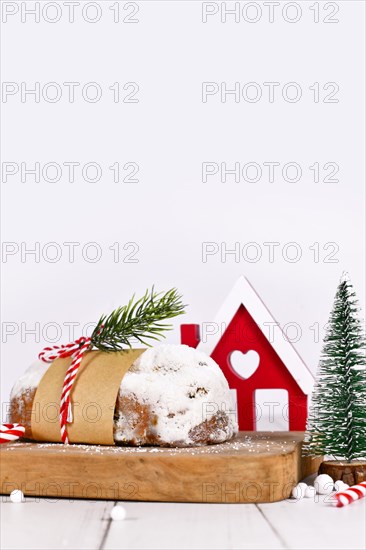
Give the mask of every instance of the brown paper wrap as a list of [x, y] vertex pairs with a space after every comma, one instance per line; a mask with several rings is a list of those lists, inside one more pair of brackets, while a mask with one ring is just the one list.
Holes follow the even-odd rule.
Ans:
[[[83, 358], [71, 392], [71, 402], [73, 419], [72, 423], [67, 424], [67, 432], [70, 443], [79, 443], [109, 445], [114, 445], [113, 430], [114, 412], [119, 388], [123, 377], [131, 365], [145, 350], [141, 349], [133, 349], [120, 352], [106, 352], [94, 351], [86, 352]], [[33, 438], [40, 441], [61, 442], [61, 437], [59, 415], [60, 402], [65, 374], [72, 361], [71, 356], [63, 359], [57, 359], [52, 363], [42, 378], [36, 392], [32, 407], [31, 426]]]

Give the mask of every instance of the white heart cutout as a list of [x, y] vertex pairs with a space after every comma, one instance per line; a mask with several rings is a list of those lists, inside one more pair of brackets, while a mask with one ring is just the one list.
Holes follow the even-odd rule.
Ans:
[[244, 353], [238, 350], [234, 350], [230, 355], [230, 364], [234, 372], [241, 378], [246, 380], [252, 376], [258, 368], [260, 361], [260, 357], [258, 353], [253, 350], [249, 350], [248, 352]]

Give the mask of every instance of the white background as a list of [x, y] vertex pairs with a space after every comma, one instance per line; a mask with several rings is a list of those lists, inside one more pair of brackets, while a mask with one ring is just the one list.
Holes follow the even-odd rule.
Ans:
[[[2, 255], [2, 350], [1, 401], [6, 403], [12, 385], [52, 337], [65, 344], [70, 336], [65, 323], [76, 322], [75, 338], [86, 324], [154, 284], [162, 291], [176, 285], [189, 305], [186, 315], [177, 321], [168, 341], [179, 343], [179, 322], [209, 322], [240, 273], [246, 275], [280, 324], [297, 323], [302, 333], [295, 346], [311, 370], [315, 373], [323, 331], [341, 273], [347, 269], [362, 303], [364, 270], [364, 3], [360, 1], [338, 1], [337, 23], [323, 23], [332, 10], [319, 3], [320, 22], [314, 23], [313, 2], [296, 2], [302, 11], [298, 23], [288, 23], [282, 15], [283, 3], [276, 8], [274, 22], [270, 24], [268, 6], [256, 1], [263, 14], [257, 23], [235, 22], [232, 15], [222, 24], [219, 13], [202, 22], [202, 2], [138, 2], [137, 23], [122, 23], [122, 19], [133, 10], [120, 1], [120, 23], [113, 23], [112, 1], [99, 2], [102, 18], [93, 24], [82, 18], [83, 1], [75, 10], [75, 23], [69, 23], [69, 13], [63, 2], [58, 2], [61, 20], [49, 24], [42, 15], [38, 24], [31, 15], [21, 22], [21, 3], [33, 9], [35, 2], [13, 2], [20, 10], [2, 24], [2, 80], [33, 88], [38, 81], [42, 90], [47, 82], [58, 82], [64, 94], [55, 104], [29, 95], [23, 103], [20, 92], [2, 98], [3, 133], [2, 162], [25, 163], [29, 167], [55, 162], [98, 163], [104, 172], [99, 182], [85, 182], [78, 167], [74, 183], [68, 181], [67, 168], [57, 183], [36, 182], [31, 174], [22, 183], [20, 172], [2, 182], [2, 239], [7, 251], [14, 244], [15, 255]], [[233, 181], [233, 175], [223, 184], [217, 175], [202, 183], [202, 162], [257, 163], [264, 169], [260, 182]], [[202, 102], [202, 82], [226, 82], [229, 89], [236, 83], [257, 82], [263, 93], [261, 100], [253, 104], [242, 99], [237, 104], [231, 94], [223, 103], [219, 93]], [[226, 243], [228, 249], [255, 242], [263, 253], [257, 262], [213, 255], [202, 261], [202, 242]], [[303, 175], [297, 183], [284, 181], [279, 170], [271, 184], [262, 162], [299, 163]], [[114, 103], [110, 85], [135, 81], [139, 86], [138, 103]], [[114, 183], [110, 165], [131, 162], [139, 164], [138, 183]], [[314, 182], [311, 164], [338, 163], [338, 183]], [[114, 262], [110, 245], [137, 242], [137, 263]], [[83, 100], [80, 90], [88, 82], [97, 82], [104, 94], [96, 104]], [[281, 90], [287, 82], [297, 82], [303, 92], [300, 101], [292, 103], [283, 99]], [[89, 242], [97, 242], [103, 256], [95, 264], [82, 257], [81, 249]], [[285, 261], [281, 252], [288, 242], [296, 242], [302, 254], [298, 262]], [[323, 84], [338, 83], [337, 103], [324, 103]], [[64, 82], [79, 82], [74, 103], [70, 103]], [[55, 241], [63, 254], [57, 263], [48, 261], [55, 251], [43, 246]], [[74, 261], [70, 263], [65, 242], [79, 242]], [[266, 82], [279, 82], [273, 103], [269, 103]], [[34, 248], [40, 242], [39, 263], [32, 254], [21, 257], [21, 250]], [[278, 242], [273, 261], [269, 261], [267, 242]], [[314, 102], [314, 92], [308, 87], [320, 82], [320, 102]], [[326, 258], [334, 248], [322, 249], [328, 242], [337, 244], [332, 264]], [[313, 323], [320, 323], [320, 340], [314, 336]], [[319, 243], [320, 257], [314, 257], [313, 243]], [[54, 19], [56, 12], [51, 6], [46, 17]]]

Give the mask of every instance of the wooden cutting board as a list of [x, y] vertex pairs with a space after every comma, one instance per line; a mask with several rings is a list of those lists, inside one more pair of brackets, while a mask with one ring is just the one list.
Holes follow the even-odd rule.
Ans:
[[292, 489], [299, 480], [318, 470], [321, 459], [301, 458], [302, 432], [240, 432], [236, 438], [227, 443], [202, 447], [186, 448], [131, 447], [53, 444], [49, 443], [19, 442], [3, 444], [0, 448], [1, 494], [8, 494], [14, 489], [21, 489], [25, 495], [37, 497], [73, 498], [176, 502], [272, 502], [288, 498]]

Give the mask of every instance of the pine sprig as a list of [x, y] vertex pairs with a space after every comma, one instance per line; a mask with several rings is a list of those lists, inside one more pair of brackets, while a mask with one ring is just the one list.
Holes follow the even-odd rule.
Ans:
[[164, 320], [172, 318], [184, 313], [184, 305], [181, 300], [182, 296], [178, 294], [177, 290], [174, 288], [165, 293], [156, 293], [152, 287], [152, 291], [148, 291], [139, 299], [135, 301], [135, 294], [126, 306], [120, 307], [115, 310], [108, 316], [104, 315], [100, 318], [91, 336], [91, 343], [93, 347], [102, 351], [116, 351], [131, 347], [131, 340], [134, 339], [145, 345], [151, 345], [145, 340], [158, 340], [165, 337], [164, 332], [172, 328], [170, 324], [163, 323]]

